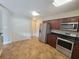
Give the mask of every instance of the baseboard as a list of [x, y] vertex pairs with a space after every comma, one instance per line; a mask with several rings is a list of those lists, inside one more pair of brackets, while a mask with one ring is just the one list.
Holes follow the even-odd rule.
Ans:
[[31, 33], [24, 33], [20, 34], [15, 36], [17, 37], [14, 37], [13, 42], [24, 40], [31, 39]]

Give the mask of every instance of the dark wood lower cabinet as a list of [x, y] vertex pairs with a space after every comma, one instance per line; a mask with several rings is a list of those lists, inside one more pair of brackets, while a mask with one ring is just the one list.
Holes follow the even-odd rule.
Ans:
[[74, 45], [72, 56], [72, 59], [79, 59], [79, 42], [76, 42]]
[[47, 43], [51, 46], [55, 48], [56, 48], [56, 45], [57, 35], [55, 35], [49, 34], [51, 35], [47, 35]]

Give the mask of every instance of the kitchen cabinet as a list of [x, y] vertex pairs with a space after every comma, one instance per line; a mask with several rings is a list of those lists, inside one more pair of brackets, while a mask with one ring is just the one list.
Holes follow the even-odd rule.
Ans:
[[70, 20], [71, 18], [71, 22], [79, 22], [79, 17], [71, 17]]
[[79, 42], [76, 42], [74, 45], [72, 56], [72, 59], [79, 59]]
[[53, 34], [49, 34], [48, 36], [47, 34], [47, 43], [51, 46], [55, 48], [56, 48], [56, 47], [57, 35]]
[[62, 23], [74, 22], [79, 22], [79, 17], [70, 17], [68, 18], [64, 18], [62, 19]]
[[63, 18], [61, 21], [61, 23], [66, 23], [71, 21], [67, 18]]
[[58, 19], [56, 20], [54, 20], [50, 21], [50, 25], [51, 29], [58, 30], [60, 29], [60, 20]]

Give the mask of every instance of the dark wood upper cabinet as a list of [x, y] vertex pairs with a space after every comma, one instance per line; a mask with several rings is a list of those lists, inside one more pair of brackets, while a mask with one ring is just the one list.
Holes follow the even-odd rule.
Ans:
[[72, 22], [79, 22], [79, 17], [70, 17], [68, 18], [62, 18], [61, 23], [65, 23]]
[[66, 23], [71, 21], [67, 18], [63, 18], [61, 21], [61, 23]]
[[60, 29], [60, 20], [52, 20], [51, 22], [50, 20], [50, 25], [51, 29], [58, 30]]
[[79, 17], [74, 17], [70, 18], [71, 22], [78, 22], [79, 21]]

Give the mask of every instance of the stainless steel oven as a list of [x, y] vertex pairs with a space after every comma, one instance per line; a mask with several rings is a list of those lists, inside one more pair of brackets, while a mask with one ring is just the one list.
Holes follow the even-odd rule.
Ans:
[[61, 29], [64, 30], [76, 31], [79, 29], [79, 25], [78, 22], [71, 22], [67, 23], [61, 23]]
[[67, 56], [71, 58], [72, 53], [74, 44], [74, 41], [70, 41], [70, 40], [59, 37], [57, 38], [56, 49]]

